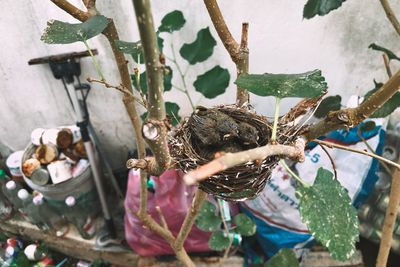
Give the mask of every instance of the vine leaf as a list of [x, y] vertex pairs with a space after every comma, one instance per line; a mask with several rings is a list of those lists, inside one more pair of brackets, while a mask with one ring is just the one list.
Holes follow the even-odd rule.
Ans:
[[210, 31], [208, 27], [202, 29], [197, 33], [197, 37], [195, 41], [191, 43], [185, 43], [181, 48], [179, 52], [182, 57], [188, 61], [192, 65], [197, 63], [202, 62], [209, 58], [212, 55], [214, 47], [217, 44]]
[[289, 267], [298, 267], [300, 266], [293, 249], [283, 248], [269, 260], [264, 264], [264, 267], [284, 267], [282, 266]]
[[396, 55], [390, 50], [381, 46], [377, 45], [374, 43], [371, 44], [367, 47], [370, 48], [374, 50], [384, 52], [388, 56], [389, 60], [396, 60], [400, 61], [400, 58]]
[[210, 238], [208, 243], [209, 247], [213, 250], [220, 251], [224, 250], [229, 247], [230, 241], [229, 237], [225, 236], [225, 233], [221, 230], [214, 232], [213, 233]]
[[[120, 40], [116, 40], [114, 41], [117, 47], [121, 52], [126, 54], [130, 54], [135, 62], [138, 63], [143, 63], [144, 61], [144, 55], [141, 43], [140, 41], [134, 42], [128, 42]], [[139, 62], [138, 60], [139, 57]]]
[[321, 70], [315, 70], [299, 74], [272, 74], [268, 73], [264, 74], [243, 74], [239, 76], [235, 82], [238, 86], [244, 88], [257, 95], [262, 96], [274, 96], [279, 98], [292, 97], [312, 98], [323, 94], [327, 88], [327, 84], [324, 77], [321, 74]]
[[318, 15], [323, 16], [340, 7], [346, 0], [308, 0], [308, 1], [304, 7], [303, 13], [303, 17], [307, 19], [313, 18], [314, 16]]
[[236, 215], [233, 220], [236, 226], [236, 231], [243, 236], [250, 236], [255, 234], [256, 230], [256, 226], [254, 222], [246, 215], [242, 213], [240, 213]]
[[331, 96], [327, 97], [321, 101], [320, 105], [319, 105], [314, 114], [314, 116], [318, 118], [322, 118], [326, 116], [330, 111], [335, 111], [340, 110], [341, 106], [341, 96], [337, 95], [335, 96]]
[[179, 123], [181, 119], [178, 113], [179, 113], [180, 108], [179, 105], [173, 102], [165, 102], [165, 105], [166, 113], [171, 117], [172, 125], [175, 126]]
[[67, 44], [76, 42], [80, 41], [83, 42], [91, 38], [96, 36], [102, 32], [106, 28], [108, 24], [108, 20], [105, 16], [97, 15], [90, 18], [86, 21], [82, 23], [73, 24], [60, 21], [56, 20], [52, 20], [47, 22], [47, 27], [41, 37], [41, 40], [49, 44]]
[[327, 248], [334, 259], [341, 260], [346, 260], [352, 256], [355, 252], [355, 243], [359, 237], [357, 211], [351, 204], [351, 200], [346, 190], [337, 180], [333, 178], [333, 174], [327, 170], [320, 167], [318, 171], [314, 184], [310, 187], [300, 186], [296, 189], [296, 194], [300, 200], [300, 213], [302, 220], [308, 227], [313, 236]]
[[[400, 106], [400, 92], [398, 92], [394, 95], [370, 116], [368, 117], [373, 118], [382, 118], [386, 117], [391, 114], [394, 110]], [[378, 83], [374, 81], [375, 85], [375, 88], [369, 91], [364, 97], [365, 101], [383, 85], [382, 83]]]
[[204, 231], [214, 231], [219, 229], [222, 222], [221, 218], [216, 214], [216, 209], [215, 205], [214, 205], [208, 201], [206, 201], [203, 205], [195, 221], [196, 226], [200, 229]]
[[[148, 89], [146, 79], [146, 71], [144, 71], [144, 72], [140, 74], [140, 89], [137, 85], [136, 77], [135, 75], [131, 75], [131, 79], [133, 86], [134, 84], [135, 89], [139, 91], [140, 90], [145, 94], [147, 94]], [[173, 72], [171, 68], [169, 66], [165, 66], [164, 71], [164, 91], [170, 91], [172, 87], [172, 80]]]
[[174, 31], [180, 30], [184, 25], [186, 21], [184, 17], [182, 12], [178, 10], [175, 10], [165, 15], [161, 21], [161, 24], [158, 29], [159, 32], [167, 32], [171, 33]]
[[228, 70], [221, 67], [217, 65], [210, 70], [198, 76], [196, 80], [193, 84], [196, 90], [202, 94], [207, 98], [213, 98], [224, 93], [229, 84], [230, 79], [230, 75]]

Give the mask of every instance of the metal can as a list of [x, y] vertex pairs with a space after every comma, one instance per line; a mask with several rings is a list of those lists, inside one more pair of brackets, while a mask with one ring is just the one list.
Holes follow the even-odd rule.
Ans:
[[42, 135], [45, 130], [44, 128], [38, 128], [34, 129], [31, 133], [31, 141], [34, 145], [39, 146], [41, 143], [42, 145]]
[[16, 151], [9, 155], [6, 161], [6, 164], [10, 171], [11, 175], [15, 178], [17, 178], [22, 177], [21, 164], [22, 159], [24, 152], [23, 150], [19, 151]]
[[34, 170], [31, 176], [31, 181], [37, 185], [41, 186], [45, 185], [49, 182], [50, 176], [47, 170], [43, 168], [39, 168], [35, 170]]
[[48, 164], [53, 161], [58, 157], [58, 151], [55, 145], [49, 144], [43, 144], [39, 146], [38, 146], [36, 150], [35, 151], [35, 155], [41, 164]]
[[38, 160], [34, 158], [30, 158], [32, 159], [27, 159], [27, 160], [23, 162], [22, 167], [22, 171], [27, 177], [31, 177], [32, 173], [37, 169], [40, 168], [41, 164], [40, 164], [39, 160]]
[[73, 135], [71, 130], [67, 128], [62, 128], [57, 134], [56, 143], [58, 148], [63, 149], [65, 149], [69, 147], [73, 142]]
[[42, 144], [48, 145], [47, 144], [57, 145], [57, 140], [58, 132], [61, 130], [57, 129], [47, 129], [43, 132], [42, 137]]
[[63, 126], [59, 128], [65, 129], [69, 129], [71, 131], [73, 139], [72, 138], [72, 143], [74, 144], [81, 140], [82, 139], [80, 129], [78, 126], [74, 125], [71, 125], [67, 126]]
[[63, 182], [72, 178], [72, 174], [71, 165], [65, 160], [59, 160], [51, 163], [47, 166], [48, 171], [50, 175], [51, 181], [52, 179], [53, 184], [57, 184]]

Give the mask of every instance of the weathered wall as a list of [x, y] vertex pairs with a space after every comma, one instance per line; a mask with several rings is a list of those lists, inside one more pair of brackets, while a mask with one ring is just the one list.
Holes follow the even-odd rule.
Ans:
[[[345, 98], [354, 93], [364, 93], [373, 87], [372, 78], [382, 81], [386, 79], [380, 54], [367, 48], [370, 43], [377, 42], [400, 53], [399, 39], [389, 23], [378, 1], [353, 0], [346, 2], [342, 8], [325, 17], [320, 17], [309, 20], [302, 20], [302, 9], [305, 1], [281, 0], [234, 0], [219, 0], [220, 6], [235, 37], [239, 38], [241, 22], [247, 20], [250, 24], [249, 46], [250, 50], [250, 71], [254, 73], [273, 72], [271, 73], [300, 72], [320, 68], [327, 79], [331, 94], [342, 94]], [[58, 53], [84, 50], [83, 44], [59, 45], [47, 45], [38, 40], [49, 19], [56, 19], [72, 22], [76, 21], [48, 1], [22, 1], [2, 0], [0, 12], [0, 34], [1, 38], [0, 63], [0, 141], [14, 150], [21, 149], [28, 143], [31, 129], [74, 123], [73, 114], [61, 82], [53, 78], [48, 66], [44, 65], [28, 66], [27, 61], [32, 58]], [[113, 167], [123, 166], [127, 150], [134, 147], [133, 131], [123, 106], [120, 93], [95, 84], [88, 100], [92, 121], [102, 142], [113, 160]], [[183, 42], [192, 42], [198, 30], [211, 24], [202, 1], [152, 0], [156, 25], [165, 14], [175, 9], [182, 9], [187, 21], [186, 26], [179, 32], [173, 34], [172, 39], [178, 49]], [[138, 35], [131, 0], [110, 1], [98, 0], [98, 9], [105, 15], [115, 18], [122, 40], [137, 41]], [[112, 83], [118, 83], [117, 70], [104, 37], [98, 37], [89, 41], [91, 47], [99, 49], [100, 54], [99, 59], [108, 81]], [[217, 63], [230, 70], [233, 78], [235, 69], [219, 40], [213, 59], [189, 69], [189, 80]], [[232, 79], [228, 93], [211, 101], [203, 98], [191, 88], [191, 92], [196, 102], [203, 105], [234, 102], [234, 88]], [[273, 99], [251, 96], [258, 111], [272, 116]], [[177, 91], [166, 92], [166, 99], [180, 103], [182, 116], [188, 114], [190, 110], [184, 95]], [[82, 65], [84, 72], [83, 77], [96, 75], [89, 59], [82, 59]], [[283, 113], [297, 100], [284, 100]], [[396, 11], [400, 16], [400, 2], [392, 1]], [[82, 7], [79, 0], [70, 1]], [[180, 83], [176, 76], [173, 82]], [[165, 34], [166, 43], [170, 42]], [[218, 35], [212, 30], [216, 39]]]

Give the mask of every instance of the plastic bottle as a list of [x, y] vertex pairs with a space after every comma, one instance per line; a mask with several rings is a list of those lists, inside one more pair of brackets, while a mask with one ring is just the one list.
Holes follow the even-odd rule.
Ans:
[[33, 204], [33, 199], [32, 195], [28, 193], [28, 191], [24, 189], [20, 189], [18, 192], [18, 197], [22, 202], [22, 208], [20, 209], [23, 215], [33, 224], [34, 224], [43, 230], [47, 230], [48, 229], [44, 224], [37, 207]]
[[71, 223], [75, 226], [82, 237], [82, 238], [87, 239], [91, 239], [95, 234], [95, 226], [91, 217], [87, 215], [87, 213], [81, 205], [76, 201], [75, 197], [71, 196], [70, 196], [65, 199], [65, 202], [67, 207], [66, 211], [64, 215], [70, 223]]
[[22, 202], [18, 197], [18, 191], [23, 188], [22, 187], [20, 184], [12, 180], [10, 181], [8, 181], [2, 188], [2, 190], [4, 194], [11, 203], [14, 206], [15, 210], [21, 211], [20, 209], [23, 207]]
[[33, 203], [36, 210], [40, 217], [42, 222], [50, 231], [55, 233], [58, 237], [63, 236], [67, 233], [69, 229], [68, 222], [60, 215], [50, 207], [44, 198], [42, 194], [39, 194], [33, 198]]
[[5, 174], [4, 170], [0, 169], [0, 215], [0, 220], [5, 220], [11, 217], [13, 210], [12, 206], [10, 202], [6, 196], [4, 194], [2, 189], [9, 180], [9, 177]]

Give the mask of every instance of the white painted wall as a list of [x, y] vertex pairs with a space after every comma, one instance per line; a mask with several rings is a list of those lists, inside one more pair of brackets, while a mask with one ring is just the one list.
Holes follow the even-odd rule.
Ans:
[[[373, 87], [373, 78], [383, 82], [386, 78], [381, 55], [367, 48], [370, 43], [376, 42], [392, 49], [396, 52], [400, 52], [399, 39], [389, 23], [378, 1], [352, 0], [346, 2], [342, 8], [325, 17], [319, 17], [309, 20], [302, 20], [302, 8], [306, 1], [280, 0], [219, 0], [220, 5], [227, 22], [235, 37], [239, 38], [241, 22], [246, 21], [250, 23], [249, 41], [250, 55], [250, 73], [270, 73], [302, 72], [317, 68], [321, 69], [328, 82], [331, 94], [342, 94], [345, 100], [353, 93], [364, 93]], [[47, 20], [54, 19], [72, 22], [77, 22], [49, 1], [31, 0], [20, 1], [2, 0], [0, 4], [0, 34], [1, 38], [0, 63], [0, 141], [14, 150], [23, 149], [29, 140], [31, 130], [37, 127], [49, 127], [66, 124], [74, 123], [73, 114], [61, 83], [53, 78], [48, 66], [44, 65], [28, 66], [27, 61], [32, 58], [60, 53], [85, 50], [82, 44], [60, 45], [46, 45], [39, 40]], [[234, 102], [234, 89], [233, 80], [235, 68], [219, 40], [206, 13], [203, 1], [152, 0], [155, 20], [158, 25], [163, 15], [175, 9], [182, 10], [187, 21], [185, 27], [171, 36], [175, 46], [179, 49], [181, 44], [193, 41], [199, 29], [210, 26], [218, 44], [213, 57], [209, 60], [190, 68], [188, 73], [189, 79], [193, 81], [197, 75], [217, 64], [229, 69], [232, 75], [231, 84], [227, 93], [211, 101], [203, 98], [191, 88], [191, 93], [197, 104], [206, 105]], [[89, 99], [89, 107], [92, 119], [100, 138], [111, 158], [114, 167], [124, 166], [127, 148], [134, 148], [133, 131], [123, 106], [120, 93], [95, 84]], [[134, 42], [139, 38], [131, 0], [110, 1], [98, 0], [98, 9], [105, 15], [114, 18], [118, 27], [121, 39]], [[117, 69], [104, 36], [90, 40], [91, 47], [99, 49], [99, 59], [108, 81], [117, 85], [118, 81]], [[189, 114], [190, 107], [184, 95], [177, 91], [166, 92], [166, 100], [178, 102], [181, 106], [181, 116]], [[274, 102], [272, 98], [263, 98], [252, 96], [253, 103], [258, 111], [271, 116]], [[84, 77], [96, 75], [89, 59], [83, 59], [82, 64]], [[283, 112], [289, 109], [297, 100], [293, 99], [283, 101]], [[400, 15], [400, 2], [392, 0], [395, 11]], [[82, 7], [80, 0], [70, 0], [78, 6]], [[164, 34], [166, 44], [170, 42], [168, 35]], [[179, 84], [180, 80], [174, 77], [174, 83]], [[171, 54], [167, 48], [166, 53]]]

